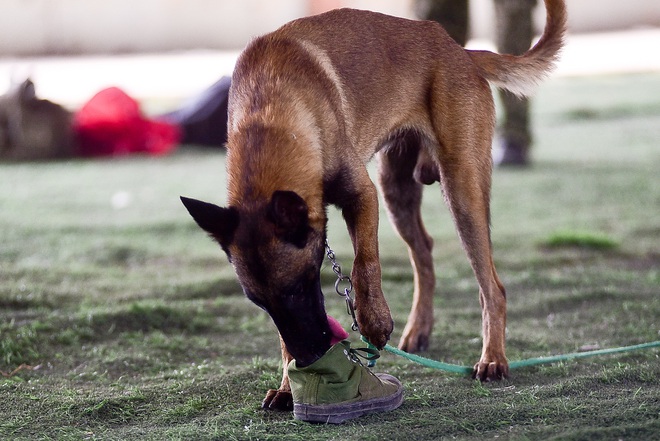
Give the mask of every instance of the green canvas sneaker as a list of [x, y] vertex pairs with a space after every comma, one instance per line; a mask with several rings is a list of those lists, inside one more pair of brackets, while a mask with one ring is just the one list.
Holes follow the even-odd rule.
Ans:
[[298, 368], [294, 359], [289, 365], [288, 370], [294, 404], [294, 418], [302, 421], [337, 424], [369, 413], [390, 411], [398, 408], [403, 403], [403, 387], [398, 379], [388, 374], [374, 374], [359, 361], [348, 341], [343, 341], [332, 346], [324, 356], [309, 366]]

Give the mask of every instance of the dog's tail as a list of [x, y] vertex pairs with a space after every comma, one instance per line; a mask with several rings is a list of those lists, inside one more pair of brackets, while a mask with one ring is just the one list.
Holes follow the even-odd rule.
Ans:
[[553, 70], [564, 43], [564, 36], [566, 32], [567, 13], [564, 0], [544, 0], [545, 4], [547, 17], [544, 31], [538, 42], [528, 51], [520, 56], [502, 55], [487, 51], [468, 51], [469, 55], [480, 70], [483, 77], [496, 86], [520, 96], [526, 96], [532, 93], [537, 85]]

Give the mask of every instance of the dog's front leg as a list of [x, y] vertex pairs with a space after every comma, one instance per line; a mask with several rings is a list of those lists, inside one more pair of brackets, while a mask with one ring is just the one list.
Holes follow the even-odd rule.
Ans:
[[293, 400], [287, 369], [289, 364], [293, 358], [289, 353], [284, 342], [280, 336], [281, 351], [282, 353], [283, 372], [282, 381], [279, 389], [270, 389], [267, 394], [262, 403], [262, 408], [264, 409], [282, 411], [293, 411]]
[[368, 175], [366, 168], [362, 166], [355, 177], [355, 194], [348, 202], [342, 205], [342, 211], [354, 248], [355, 258], [351, 275], [355, 293], [355, 304], [357, 319], [361, 334], [367, 338], [372, 344], [381, 349], [385, 346], [393, 329], [393, 323], [390, 311], [381, 289], [381, 271], [378, 248], [378, 198], [376, 188]]

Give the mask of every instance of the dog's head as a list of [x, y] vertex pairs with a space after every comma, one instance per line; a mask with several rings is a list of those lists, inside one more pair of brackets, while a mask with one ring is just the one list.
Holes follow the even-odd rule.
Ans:
[[247, 297], [267, 312], [273, 319], [291, 355], [301, 364], [311, 363], [322, 355], [329, 345], [331, 334], [325, 311], [323, 296], [320, 285], [320, 267], [324, 256], [325, 226], [321, 229], [314, 228], [309, 222], [307, 203], [293, 191], [275, 191], [269, 201], [243, 206], [220, 207], [209, 203], [182, 197], [182, 201], [198, 225], [215, 239], [226, 253], [235, 270], [241, 285]]

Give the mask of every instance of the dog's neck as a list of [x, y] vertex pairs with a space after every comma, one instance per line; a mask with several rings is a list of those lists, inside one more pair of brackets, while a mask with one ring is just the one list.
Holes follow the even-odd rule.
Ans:
[[231, 135], [228, 144], [227, 168], [228, 172], [228, 204], [235, 206], [268, 203], [275, 191], [294, 191], [308, 204], [310, 223], [325, 225], [325, 212], [323, 202], [323, 173], [322, 152], [317, 138], [310, 137], [308, 132], [302, 131], [299, 127], [269, 126], [261, 120], [252, 119]]
[[337, 167], [337, 158], [327, 156], [327, 144], [335, 144], [337, 135], [342, 132], [342, 120], [336, 112], [335, 96], [326, 90], [319, 94], [317, 89], [301, 87], [300, 75], [292, 75], [281, 78], [241, 78], [233, 83], [230, 95], [228, 130], [228, 156], [227, 160], [229, 201], [230, 205], [258, 204], [269, 200], [275, 191], [294, 191], [308, 204], [310, 223], [322, 229], [325, 225], [325, 203], [323, 191], [324, 183]]

